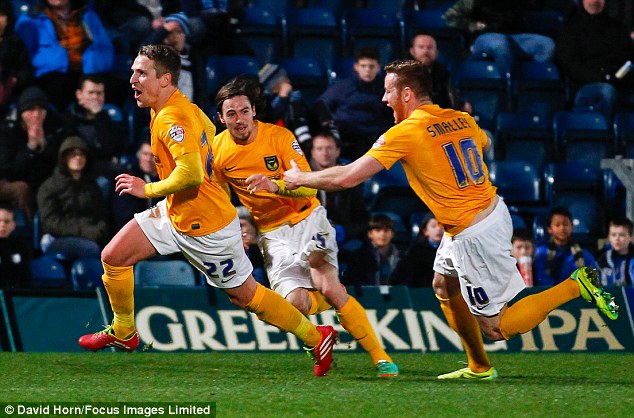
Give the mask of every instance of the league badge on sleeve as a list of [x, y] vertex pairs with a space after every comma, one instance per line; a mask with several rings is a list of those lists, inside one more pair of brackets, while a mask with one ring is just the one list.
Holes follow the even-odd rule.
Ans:
[[371, 148], [374, 149], [378, 148], [384, 145], [385, 143], [385, 139], [384, 135], [381, 135], [373, 144]]
[[176, 125], [173, 125], [169, 130], [169, 135], [171, 139], [178, 143], [181, 143], [184, 139], [184, 128], [180, 126]]
[[292, 148], [301, 156], [303, 156], [303, 152], [298, 141], [296, 140], [295, 139], [292, 143]]

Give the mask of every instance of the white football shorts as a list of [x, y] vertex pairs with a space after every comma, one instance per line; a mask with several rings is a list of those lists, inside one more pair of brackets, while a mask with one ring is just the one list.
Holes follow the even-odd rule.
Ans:
[[159, 254], [166, 255], [181, 252], [189, 262], [206, 276], [206, 280], [210, 285], [220, 288], [232, 288], [237, 287], [244, 283], [251, 273], [253, 269], [243, 247], [239, 221], [237, 216], [230, 224], [218, 231], [204, 236], [188, 236], [177, 231], [172, 224], [167, 214], [165, 198], [155, 206], [135, 215], [136, 220], [147, 237]]
[[338, 251], [334, 229], [327, 218], [326, 211], [323, 206], [317, 206], [308, 217], [293, 226], [284, 225], [272, 231], [262, 233], [258, 244], [263, 254], [268, 277], [272, 289], [284, 297], [297, 288], [314, 289], [311, 279], [311, 275], [308, 260], [309, 255], [314, 252], [324, 252], [326, 261], [338, 269], [337, 255]]
[[516, 265], [516, 260], [511, 255], [512, 221], [506, 205], [500, 197], [494, 210], [483, 220], [465, 229], [458, 234], [452, 237], [444, 235], [438, 248], [434, 265], [434, 271], [452, 277], [459, 277], [462, 294], [472, 313], [476, 315], [493, 316], [499, 313], [505, 304], [514, 298], [518, 293], [524, 289], [525, 285]]

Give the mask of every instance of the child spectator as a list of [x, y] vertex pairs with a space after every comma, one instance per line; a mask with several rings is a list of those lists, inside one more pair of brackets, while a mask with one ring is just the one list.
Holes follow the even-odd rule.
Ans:
[[0, 202], [0, 288], [21, 288], [28, 287], [31, 277], [29, 263], [31, 256], [30, 250], [27, 242], [11, 236], [16, 227], [13, 208], [8, 203]]
[[555, 285], [568, 278], [575, 269], [585, 266], [596, 268], [596, 261], [590, 252], [581, 248], [579, 244], [572, 240], [572, 233], [573, 229], [571, 213], [564, 207], [554, 207], [549, 212], [547, 233], [551, 236], [548, 243], [538, 246], [535, 253], [534, 270], [534, 285]]
[[100, 257], [101, 247], [110, 236], [106, 206], [102, 193], [92, 174], [92, 161], [87, 144], [80, 137], [72, 136], [65, 139], [59, 150], [58, 165], [52, 176], [43, 183], [37, 195], [43, 235], [42, 240], [42, 251], [46, 254], [58, 254], [68, 260], [84, 257]]
[[367, 237], [360, 249], [349, 254], [349, 264], [346, 285], [392, 285], [392, 274], [400, 258], [400, 253], [396, 246], [392, 243], [395, 233], [395, 228], [394, 221], [388, 216], [384, 214], [373, 215], [369, 222], [369, 228], [367, 233]]
[[609, 224], [608, 239], [611, 247], [602, 253], [598, 259], [598, 264], [601, 274], [602, 286], [632, 286], [634, 275], [634, 243], [632, 242], [633, 230], [633, 223], [629, 218], [614, 218]]
[[526, 228], [516, 228], [513, 232], [511, 243], [512, 243], [511, 254], [517, 261], [517, 265], [527, 287], [533, 287], [533, 266], [534, 246], [532, 238], [532, 234], [530, 230]]

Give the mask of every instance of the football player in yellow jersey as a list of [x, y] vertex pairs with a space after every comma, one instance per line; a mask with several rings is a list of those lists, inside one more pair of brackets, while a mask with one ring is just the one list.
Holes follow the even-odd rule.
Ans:
[[215, 127], [200, 109], [189, 101], [177, 88], [181, 56], [172, 48], [165, 45], [149, 45], [141, 48], [132, 66], [133, 73], [130, 80], [138, 107], [151, 107], [151, 145], [160, 181], [147, 183], [143, 179], [126, 174], [116, 176], [116, 192], [143, 198], [166, 196], [156, 206], [138, 214], [119, 231], [102, 252], [103, 279], [114, 315], [113, 323], [101, 332], [82, 336], [78, 343], [86, 349], [96, 351], [110, 346], [133, 352], [140, 340], [134, 324], [134, 289], [133, 266], [136, 262], [161, 254], [181, 253], [199, 270], [204, 273], [209, 284], [222, 289], [234, 304], [256, 314], [262, 320], [294, 334], [307, 345], [309, 353], [322, 368], [329, 369], [334, 345], [334, 329], [330, 326], [316, 327], [293, 306], [277, 294], [257, 283], [251, 274], [252, 267], [242, 246], [241, 231], [236, 211], [222, 187], [213, 180], [213, 159], [210, 142], [215, 134]]
[[[261, 233], [261, 238], [258, 244], [263, 253], [271, 287], [295, 306], [305, 315], [312, 315], [334, 307], [342, 325], [361, 345], [371, 356], [379, 377], [398, 376], [398, 368], [380, 344], [368, 319], [365, 310], [354, 297], [348, 295], [338, 278], [337, 247], [335, 231], [327, 218], [325, 208], [319, 204], [315, 189], [299, 188], [292, 192], [286, 191], [280, 178], [284, 170], [291, 168], [290, 161], [295, 159], [304, 169], [309, 170], [309, 165], [297, 141], [291, 132], [285, 128], [255, 120], [256, 112], [257, 86], [244, 79], [236, 78], [221, 88], [216, 97], [217, 110], [221, 121], [228, 128], [215, 137], [213, 142], [214, 164], [219, 174], [218, 180], [230, 184], [237, 194], [242, 204], [249, 209]], [[248, 178], [259, 177], [259, 184], [267, 189], [261, 193], [252, 193], [247, 189]], [[322, 367], [315, 365], [315, 375], [322, 375]]]
[[[446, 232], [437, 251], [433, 286], [449, 324], [460, 335], [469, 360], [468, 367], [438, 377], [442, 379], [464, 378], [490, 380], [498, 375], [490, 364], [484, 348], [480, 330], [491, 340], [504, 340], [529, 331], [545, 319], [549, 312], [568, 301], [580, 297], [595, 304], [610, 320], [618, 317], [618, 307], [611, 296], [600, 287], [596, 270], [585, 267], [574, 272], [569, 279], [543, 292], [522, 298], [511, 306], [506, 305], [525, 287], [511, 254], [512, 224], [508, 209], [489, 181], [487, 168], [481, 156], [490, 142], [471, 116], [465, 113], [432, 105], [430, 98], [430, 79], [421, 63], [411, 60], [391, 63], [386, 68], [384, 101], [393, 111], [396, 125], [379, 137], [368, 153], [346, 166], [339, 166], [316, 172], [303, 172], [297, 164], [283, 174], [286, 188], [311, 187], [328, 190], [339, 190], [357, 185], [383, 169], [388, 169], [397, 161], [401, 160], [412, 188], [431, 210]], [[260, 186], [254, 182], [252, 189], [259, 190]]]

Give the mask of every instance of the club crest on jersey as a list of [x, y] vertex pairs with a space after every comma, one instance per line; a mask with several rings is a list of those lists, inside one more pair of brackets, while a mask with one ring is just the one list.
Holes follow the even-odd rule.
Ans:
[[181, 143], [184, 139], [184, 128], [180, 126], [176, 125], [172, 126], [169, 130], [169, 135], [171, 139], [178, 143]]
[[374, 149], [383, 146], [385, 143], [385, 138], [382, 134], [373, 144], [371, 148]]
[[279, 167], [279, 163], [277, 157], [278, 156], [266, 156], [265, 155], [264, 160], [266, 167], [269, 171], [276, 171]]
[[292, 143], [292, 148], [301, 156], [303, 156], [303, 152], [300, 146], [298, 141], [296, 140], [295, 139]]

